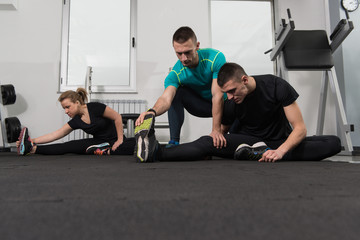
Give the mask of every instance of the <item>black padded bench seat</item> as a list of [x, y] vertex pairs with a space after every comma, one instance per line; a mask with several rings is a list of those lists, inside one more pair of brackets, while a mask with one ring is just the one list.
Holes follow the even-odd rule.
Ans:
[[285, 45], [283, 51], [286, 68], [291, 69], [329, 69], [335, 65], [333, 60], [332, 53], [328, 40], [326, 30], [295, 30], [291, 35], [288, 41]]

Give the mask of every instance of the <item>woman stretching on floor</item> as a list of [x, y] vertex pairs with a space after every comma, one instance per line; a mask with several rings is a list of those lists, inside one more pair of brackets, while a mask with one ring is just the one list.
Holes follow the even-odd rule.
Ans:
[[[58, 100], [61, 104], [66, 114], [72, 119], [61, 128], [51, 133], [31, 139], [25, 126], [22, 130], [19, 139], [16, 143], [17, 149], [19, 155], [37, 154], [56, 155], [69, 153], [82, 154], [93, 154], [102, 155], [106, 154], [123, 155], [133, 155], [135, 143], [135, 138], [126, 138], [123, 134], [123, 125], [121, 115], [109, 107], [104, 104], [96, 102], [87, 103], [87, 91], [83, 88], [78, 88], [76, 92], [71, 90], [62, 93]], [[75, 129], [81, 129], [87, 133], [93, 135], [93, 138], [75, 140], [63, 143], [44, 145], [38, 145], [52, 142], [61, 138], [67, 135]]]

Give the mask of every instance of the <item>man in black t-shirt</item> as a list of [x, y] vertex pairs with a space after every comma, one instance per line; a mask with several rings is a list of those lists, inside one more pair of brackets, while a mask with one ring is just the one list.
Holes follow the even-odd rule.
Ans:
[[[307, 131], [300, 109], [296, 102], [299, 95], [289, 83], [278, 77], [271, 75], [248, 76], [240, 65], [234, 63], [225, 63], [220, 70], [217, 81], [222, 91], [227, 94], [228, 98], [224, 105], [222, 132], [226, 133], [233, 122], [238, 120], [238, 128], [230, 134], [225, 134], [226, 146], [219, 148], [214, 147], [208, 136], [204, 136], [193, 142], [184, 144], [168, 149], [157, 147], [151, 147], [146, 161], [161, 160], [159, 161], [193, 160], [203, 159], [207, 156], [215, 156], [228, 158], [257, 160], [261, 162], [274, 162], [280, 160], [321, 160], [336, 154], [341, 150], [340, 139], [336, 136], [316, 136], [306, 137]], [[149, 146], [158, 145], [153, 139]], [[154, 131], [149, 131], [150, 136]], [[152, 149], [156, 150], [153, 155]]]
[[234, 120], [237, 120], [239, 125], [236, 133], [244, 134], [258, 137], [264, 139], [274, 140], [287, 138], [292, 131], [285, 110], [289, 109], [298, 115], [296, 123], [299, 122], [300, 130], [306, 134], [306, 130], [301, 117], [301, 113], [296, 104], [296, 100], [299, 95], [289, 83], [282, 79], [273, 75], [267, 75], [251, 76], [243, 75], [240, 81], [230, 81], [222, 83], [223, 91], [227, 92], [228, 98], [232, 103], [227, 105], [224, 118], [222, 122], [225, 125], [231, 125]]
[[[227, 93], [228, 99], [233, 101], [232, 107], [225, 111], [223, 124], [230, 125], [233, 120], [237, 119], [239, 123], [239, 128], [236, 133], [258, 138], [259, 140], [268, 142], [275, 150], [269, 150], [263, 153], [259, 160], [262, 161], [269, 161], [273, 162], [277, 160], [282, 159], [284, 155], [305, 139], [307, 131], [301, 112], [296, 102], [299, 95], [289, 83], [282, 79], [272, 75], [248, 76], [245, 72], [242, 67], [234, 63], [227, 63], [221, 70], [221, 75], [218, 80], [218, 84], [223, 92]], [[274, 141], [276, 142], [280, 141], [281, 145], [270, 144]]]

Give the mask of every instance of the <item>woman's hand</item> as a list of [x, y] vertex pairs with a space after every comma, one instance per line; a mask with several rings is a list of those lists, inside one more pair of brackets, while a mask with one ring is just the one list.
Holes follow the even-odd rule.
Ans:
[[113, 145], [111, 149], [113, 150], [111, 151], [115, 151], [123, 142], [122, 138], [121, 140], [117, 140]]

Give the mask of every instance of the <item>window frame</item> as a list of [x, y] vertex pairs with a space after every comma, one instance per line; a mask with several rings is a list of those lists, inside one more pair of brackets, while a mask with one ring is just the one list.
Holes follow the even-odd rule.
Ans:
[[[136, 47], [137, 31], [136, 27], [137, 13], [137, 0], [130, 0], [130, 31], [129, 35], [130, 39], [129, 54], [129, 85], [103, 85], [99, 86], [95, 85], [91, 86], [91, 92], [96, 93], [136, 93]], [[79, 87], [86, 87], [86, 80], [87, 76], [84, 76], [84, 85], [72, 85], [68, 83], [68, 73], [69, 41], [70, 12], [70, 6], [71, 0], [63, 0], [62, 19], [62, 29], [60, 70], [59, 85], [58, 89], [60, 93], [69, 90], [75, 90]]]

